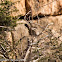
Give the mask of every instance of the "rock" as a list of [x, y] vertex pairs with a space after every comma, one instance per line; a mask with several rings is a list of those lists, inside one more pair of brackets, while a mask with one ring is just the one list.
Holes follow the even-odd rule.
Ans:
[[[62, 27], [62, 21], [61, 20], [62, 20], [62, 15], [59, 16], [55, 16], [55, 17], [54, 16], [47, 17], [39, 19], [39, 22], [42, 28], [44, 26], [44, 28], [46, 28], [47, 31], [48, 29], [54, 30], [55, 32], [59, 33], [59, 31], [61, 28]], [[46, 27], [47, 27], [47, 28]], [[60, 34], [59, 34], [60, 35]]]
[[[50, 42], [50, 40], [53, 37], [53, 38], [57, 38], [58, 39], [58, 43], [59, 45], [61, 44], [61, 37], [60, 36], [62, 36], [59, 30], [62, 28], [62, 21], [61, 20], [62, 20], [62, 15], [61, 16], [49, 16], [49, 17], [41, 18], [39, 19], [39, 23], [36, 24], [36, 23], [32, 24], [32, 27], [37, 29], [34, 29], [35, 34], [39, 32], [37, 39], [39, 40], [39, 39], [44, 38], [44, 43], [46, 41], [46, 42]], [[41, 44], [41, 43], [43, 40], [40, 41], [39, 43]], [[38, 20], [33, 20], [33, 21], [38, 21]], [[41, 35], [39, 35], [41, 33]], [[36, 36], [36, 35], [33, 35]], [[60, 40], [60, 43], [59, 40]], [[57, 41], [55, 40], [55, 41]], [[47, 36], [47, 37], [46, 36]], [[48, 37], [49, 36], [49, 37]], [[46, 38], [45, 37], [46, 37]]]
[[26, 13], [25, 4], [25, 0], [12, 0], [10, 1], [15, 2], [14, 7], [12, 5], [12, 9], [15, 9], [15, 6], [18, 11], [16, 12], [14, 12], [10, 15], [14, 16], [18, 16], [19, 15], [24, 16]]
[[17, 20], [17, 24], [19, 22], [21, 24], [19, 24], [15, 27], [15, 31], [12, 31], [13, 37], [15, 42], [18, 41], [25, 36], [29, 36], [29, 31], [27, 27], [25, 26], [25, 22], [21, 23], [23, 22], [18, 21]]
[[[35, 16], [40, 15], [40, 16], [43, 15], [53, 15], [62, 14], [62, 9], [61, 11], [62, 7], [62, 0], [57, 0], [59, 1], [54, 0], [56, 1], [51, 0], [47, 1], [49, 0], [20, 0], [22, 1], [18, 0], [7, 0], [10, 1], [15, 4], [11, 6], [10, 11], [16, 9], [19, 11], [12, 12], [11, 15], [12, 16], [20, 16], [18, 15], [24, 16], [27, 12], [32, 11], [32, 14], [31, 15], [35, 17]], [[0, 2], [1, 2], [1, 1], [0, 0]]]
[[[39, 24], [33, 26], [36, 27], [38, 25], [41, 27], [38, 27], [38, 32], [40, 29], [39, 28], [43, 29], [42, 32], [45, 28], [46, 30], [51, 29], [52, 31], [52, 28], [55, 33], [57, 32], [58, 34], [60, 29], [61, 29], [62, 25], [62, 20], [61, 22], [62, 18], [62, 15], [58, 16], [51, 16], [47, 17], [47, 16], [44, 18], [40, 18], [39, 21]], [[34, 21], [38, 21], [38, 20], [32, 20]], [[60, 35], [59, 33], [58, 35]], [[36, 24], [36, 23], [35, 22], [35, 24]]]
[[62, 7], [62, 1], [60, 0], [59, 1], [55, 0], [56, 1], [50, 0], [25, 0], [27, 1], [27, 5], [26, 5], [28, 9], [26, 10], [30, 10], [30, 8], [32, 12], [32, 16], [34, 16], [34, 17], [38, 15], [41, 15], [39, 16], [44, 15], [54, 15], [61, 14], [61, 10], [60, 10]]

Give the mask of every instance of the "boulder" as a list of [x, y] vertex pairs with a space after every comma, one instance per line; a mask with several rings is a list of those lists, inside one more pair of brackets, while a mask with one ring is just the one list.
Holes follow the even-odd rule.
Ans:
[[[32, 23], [32, 26], [34, 29], [33, 30], [35, 32], [36, 35], [33, 36], [36, 36], [37, 35], [38, 36], [38, 39], [42, 38], [48, 35], [51, 35], [52, 36], [53, 35], [53, 37], [59, 38], [60, 37], [60, 40], [61, 40], [61, 36], [62, 36], [61, 28], [62, 28], [62, 15], [59, 16], [49, 16], [49, 17], [40, 18], [39, 20], [33, 20], [33, 21], [39, 21], [39, 23], [34, 23], [34, 22]], [[49, 40], [45, 40], [47, 43]], [[34, 23], [34, 24], [33, 23]], [[43, 34], [42, 34], [43, 33]], [[48, 38], [49, 39], [49, 38]]]
[[19, 24], [15, 27], [15, 31], [12, 31], [13, 37], [15, 42], [18, 41], [25, 36], [29, 36], [29, 31], [27, 27], [25, 26], [26, 22], [19, 21], [16, 22], [18, 23], [19, 22]]
[[48, 16], [44, 18], [39, 19], [39, 22], [41, 26], [42, 27], [46, 28], [46, 26], [48, 31], [48, 28], [54, 30], [56, 30], [54, 31], [60, 33], [62, 25], [62, 20], [61, 22], [62, 18], [62, 15], [58, 16], [49, 16], [48, 18]]
[[[14, 12], [12, 14], [12, 16], [18, 16], [19, 15], [24, 16], [26, 13], [25, 4], [25, 0], [12, 0], [10, 1], [15, 2], [14, 7], [16, 7], [17, 11], [18, 10], [20, 11]], [[13, 9], [14, 9], [14, 8], [13, 7]]]
[[[51, 0], [28, 0], [26, 1], [27, 5], [26, 5], [28, 9], [27, 10], [31, 9], [32, 13], [32, 17], [33, 15], [34, 17], [38, 15], [41, 15], [39, 16], [44, 15], [54, 15], [61, 14], [61, 10], [60, 10], [62, 7], [62, 1], [60, 0], [53, 0], [55, 1]], [[29, 12], [29, 11], [28, 10], [28, 12]]]
[[9, 0], [15, 4], [11, 7], [11, 11], [13, 9], [14, 11], [15, 7], [18, 11], [16, 12], [12, 12], [11, 16], [12, 15], [13, 16], [18, 16], [19, 15], [24, 16], [26, 13], [25, 4], [25, 0]]

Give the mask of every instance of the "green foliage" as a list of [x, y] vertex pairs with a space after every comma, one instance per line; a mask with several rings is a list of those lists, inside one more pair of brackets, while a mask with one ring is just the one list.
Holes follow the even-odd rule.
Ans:
[[15, 9], [10, 11], [10, 10], [12, 6], [13, 5], [15, 4], [9, 1], [5, 0], [3, 1], [1, 1], [0, 6], [0, 26], [3, 26], [1, 27], [0, 28], [0, 51], [1, 53], [0, 54], [3, 56], [0, 56], [0, 60], [1, 58], [5, 58], [9, 59], [11, 57], [9, 56], [14, 57], [15, 55], [14, 51], [13, 46], [10, 42], [5, 39], [6, 34], [5, 33], [4, 31], [8, 30], [9, 31], [13, 31], [11, 30], [15, 28], [13, 27], [17, 25], [16, 24], [17, 18], [15, 17], [10, 16], [11, 13], [14, 12], [18, 11], [15, 7]]
[[16, 19], [14, 17], [10, 16], [11, 12], [15, 11], [17, 9], [10, 11], [9, 10], [13, 4], [12, 3], [12, 2], [6, 0], [3, 2], [1, 2], [0, 7], [0, 26], [7, 26], [12, 27], [16, 26]]

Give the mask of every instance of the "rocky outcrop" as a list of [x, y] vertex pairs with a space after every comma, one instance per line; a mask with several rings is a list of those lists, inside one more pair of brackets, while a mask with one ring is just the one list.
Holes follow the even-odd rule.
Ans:
[[[40, 23], [40, 27], [42, 27], [42, 29], [47, 27], [47, 31], [48, 29], [54, 30], [56, 32], [57, 31], [57, 32], [61, 32], [62, 28], [61, 27], [62, 27], [62, 15], [61, 16], [49, 16], [49, 17], [48, 16], [44, 18], [41, 18], [39, 20], [33, 20], [33, 21], [39, 21], [39, 23], [38, 26], [39, 26]], [[41, 30], [39, 29], [39, 27], [38, 27], [38, 30], [37, 30], [40, 33]], [[34, 24], [32, 24], [33, 27], [35, 27], [35, 23]], [[62, 36], [62, 34], [60, 34]], [[37, 27], [37, 24], [36, 27]], [[48, 27], [47, 26], [48, 26]], [[35, 30], [36, 31], [36, 30]], [[53, 31], [52, 32], [53, 32]]]
[[24, 16], [26, 13], [25, 4], [25, 0], [9, 0], [13, 3], [15, 4], [11, 7], [11, 10], [14, 10], [15, 8], [19, 11], [15, 12], [12, 12], [11, 16], [18, 16], [19, 15]]
[[[11, 6], [10, 11], [16, 9], [19, 11], [12, 12], [11, 15], [12, 16], [20, 16], [18, 15], [24, 16], [27, 12], [31, 11], [32, 12], [30, 16], [32, 15], [34, 17], [38, 15], [42, 16], [43, 14], [43, 16], [46, 15], [55, 15], [62, 14], [62, 9], [61, 11], [62, 7], [62, 0], [53, 0], [55, 1], [51, 0], [7, 0], [10, 1], [15, 4]], [[4, 0], [2, 0], [2, 1], [3, 1]]]
[[20, 40], [21, 38], [25, 36], [29, 36], [29, 32], [27, 27], [25, 27], [25, 23], [27, 22], [23, 23], [25, 22], [21, 22], [19, 21], [16, 23], [20, 22], [19, 23], [15, 28], [15, 31], [12, 31], [13, 37], [15, 42]]
[[[32, 12], [32, 16], [34, 16], [41, 15], [39, 16], [44, 15], [54, 15], [61, 14], [62, 12], [61, 13], [62, 5], [62, 1], [60, 0], [53, 0], [55, 1], [51, 0], [27, 0], [28, 5], [26, 6], [30, 6]], [[28, 9], [29, 11], [29, 8]]]

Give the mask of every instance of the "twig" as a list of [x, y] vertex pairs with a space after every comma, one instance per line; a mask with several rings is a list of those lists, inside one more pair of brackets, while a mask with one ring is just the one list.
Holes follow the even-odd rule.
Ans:
[[28, 57], [30, 53], [31, 46], [30, 45], [26, 53], [24, 60], [24, 62], [26, 62]]
[[31, 10], [25, 15], [24, 20], [26, 20], [26, 16], [31, 12]]
[[37, 62], [42, 58], [45, 56], [44, 54], [44, 56], [40, 56], [40, 58], [38, 58], [35, 60], [33, 60], [33, 62]]
[[30, 44], [30, 45], [34, 45], [40, 42], [40, 40], [42, 40], [50, 36], [51, 35], [46, 35], [45, 37], [41, 38], [36, 42]]
[[5, 26], [0, 26], [0, 28], [8, 28]]
[[53, 23], [49, 23], [46, 27], [45, 30], [51, 25], [53, 25]]
[[8, 55], [7, 55], [6, 51], [2, 45], [0, 45], [1, 49], [3, 53], [2, 53], [4, 57], [9, 59]]

